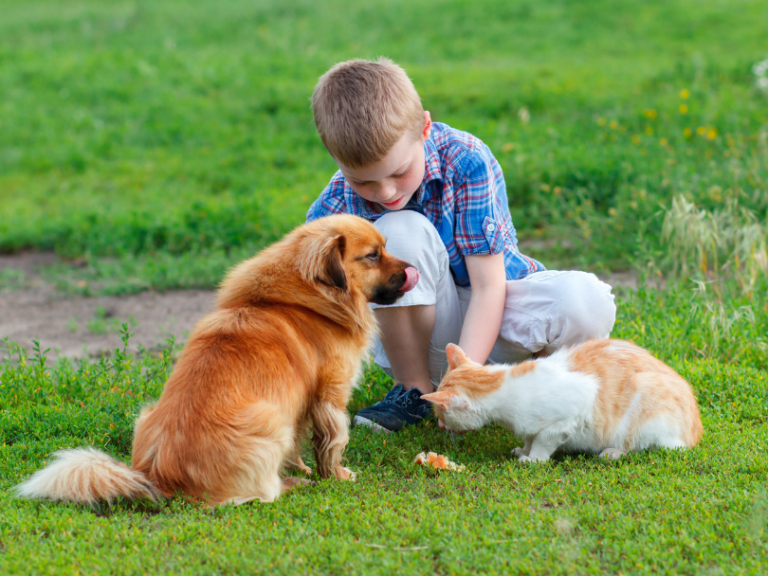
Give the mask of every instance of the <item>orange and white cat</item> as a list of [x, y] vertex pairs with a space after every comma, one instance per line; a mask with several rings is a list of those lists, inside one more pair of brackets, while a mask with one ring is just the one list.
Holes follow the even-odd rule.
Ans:
[[490, 423], [497, 423], [522, 438], [526, 445], [513, 451], [521, 462], [546, 461], [555, 450], [598, 453], [603, 458], [617, 459], [627, 452], [655, 448], [690, 448], [697, 444], [703, 432], [696, 400], [689, 384], [672, 369], [643, 349], [621, 339], [588, 340], [575, 347], [560, 350], [548, 357], [512, 365], [483, 366], [474, 362], [456, 345], [447, 345], [449, 369], [436, 392], [421, 397], [433, 403], [437, 416], [454, 430], [474, 430]]

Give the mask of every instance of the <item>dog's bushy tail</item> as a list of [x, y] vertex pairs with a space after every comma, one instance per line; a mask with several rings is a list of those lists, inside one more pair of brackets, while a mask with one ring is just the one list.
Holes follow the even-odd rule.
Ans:
[[16, 493], [20, 497], [93, 504], [99, 501], [111, 502], [120, 496], [130, 499], [148, 498], [154, 501], [163, 496], [155, 485], [141, 472], [130, 468], [100, 451], [90, 448], [57, 451], [54, 455], [54, 460], [45, 468], [37, 472], [27, 481], [16, 487]]

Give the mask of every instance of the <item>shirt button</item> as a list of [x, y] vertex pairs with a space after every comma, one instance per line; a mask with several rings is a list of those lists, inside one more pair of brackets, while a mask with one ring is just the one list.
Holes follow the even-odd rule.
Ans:
[[495, 225], [493, 224], [489, 224], [487, 227], [487, 231], [492, 232], [495, 230]]

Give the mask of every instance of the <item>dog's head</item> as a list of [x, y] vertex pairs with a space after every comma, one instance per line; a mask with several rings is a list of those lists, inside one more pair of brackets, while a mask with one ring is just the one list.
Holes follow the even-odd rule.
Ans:
[[406, 292], [414, 287], [418, 280], [418, 272], [410, 264], [391, 255], [385, 249], [385, 239], [372, 224], [361, 218], [349, 215], [337, 215], [319, 219], [304, 226], [302, 257], [297, 264], [306, 281], [318, 283], [324, 288], [345, 293], [361, 292], [367, 301], [384, 305], [393, 304]]

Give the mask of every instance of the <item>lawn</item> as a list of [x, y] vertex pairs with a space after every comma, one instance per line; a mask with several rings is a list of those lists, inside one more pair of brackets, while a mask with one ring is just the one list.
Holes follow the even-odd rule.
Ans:
[[[700, 404], [706, 435], [692, 451], [640, 453], [615, 463], [584, 456], [558, 456], [548, 464], [525, 468], [509, 456], [520, 440], [495, 427], [455, 437], [438, 431], [434, 421], [391, 437], [353, 428], [346, 459], [359, 476], [355, 484], [321, 481], [269, 504], [209, 510], [178, 500], [161, 504], [120, 502], [97, 508], [16, 500], [11, 489], [59, 448], [92, 444], [129, 461], [132, 423], [140, 407], [158, 396], [179, 348], [172, 344], [163, 352], [115, 353], [98, 361], [48, 363], [43, 350], [27, 353], [7, 342], [12, 360], [0, 364], [0, 574], [184, 574], [277, 573], [768, 574], [768, 262], [768, 90], [760, 88], [761, 62], [768, 57], [766, 1], [490, 0], [331, 2], [253, 0], [58, 2], [0, 0], [0, 251], [55, 250], [66, 262], [44, 273], [65, 292], [108, 294], [216, 285], [228, 267], [302, 222], [307, 208], [335, 168], [313, 130], [308, 102], [316, 78], [341, 59], [387, 55], [406, 67], [433, 118], [472, 132], [488, 143], [504, 168], [513, 218], [523, 251], [552, 267], [578, 267], [600, 272], [633, 270], [640, 280], [637, 290], [620, 289], [616, 335], [646, 347], [690, 379]], [[439, 451], [467, 467], [463, 473], [432, 473], [411, 464], [422, 450]], [[382, 395], [391, 382], [370, 367], [350, 406], [350, 413]]]

